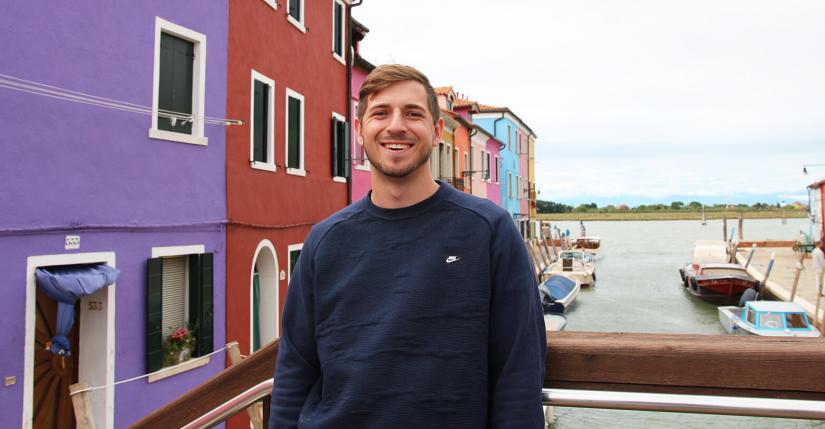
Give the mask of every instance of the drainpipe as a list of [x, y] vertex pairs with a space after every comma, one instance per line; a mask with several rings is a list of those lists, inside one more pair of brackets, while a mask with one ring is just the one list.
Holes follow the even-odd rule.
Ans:
[[473, 188], [473, 175], [475, 172], [473, 169], [473, 156], [474, 152], [472, 149], [472, 138], [477, 132], [477, 128], [473, 127], [470, 131], [468, 136], [470, 151], [470, 165], [466, 171], [470, 171], [469, 177], [470, 183], [470, 194], [472, 194]]
[[353, 141], [349, 141], [353, 131], [352, 108], [352, 81], [353, 53], [354, 47], [352, 41], [353, 32], [352, 27], [352, 8], [359, 6], [363, 0], [357, 0], [349, 4], [346, 10], [347, 38], [346, 45], [346, 104], [347, 102], [346, 110], [349, 123], [347, 138], [348, 142], [344, 156], [347, 161], [349, 173], [347, 176], [347, 205], [352, 204], [352, 178], [354, 166], [352, 164], [352, 157], [351, 153]]

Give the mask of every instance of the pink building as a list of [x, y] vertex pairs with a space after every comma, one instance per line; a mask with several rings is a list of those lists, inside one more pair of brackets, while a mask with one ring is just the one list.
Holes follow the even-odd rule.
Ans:
[[[366, 195], [371, 188], [370, 167], [363, 146], [358, 142], [353, 125], [351, 132], [351, 167], [351, 201], [356, 201]], [[352, 43], [354, 52], [351, 82], [351, 98], [353, 117], [357, 116], [359, 90], [365, 78], [375, 67], [375, 66], [360, 56], [359, 44], [369, 30], [365, 26], [352, 18]]]

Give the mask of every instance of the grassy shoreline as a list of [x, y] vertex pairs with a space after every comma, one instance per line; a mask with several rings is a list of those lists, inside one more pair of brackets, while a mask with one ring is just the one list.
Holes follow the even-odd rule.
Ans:
[[[630, 221], [683, 220], [701, 220], [702, 216], [701, 212], [673, 211], [638, 212], [627, 211], [627, 212], [591, 213], [558, 213], [538, 214], [538, 220], [557, 221]], [[770, 219], [793, 218], [807, 218], [807, 212], [802, 210], [771, 210], [769, 211], [740, 211], [706, 212], [706, 218], [709, 220], [726, 218], [730, 220], [736, 220], [741, 212], [744, 219]]]

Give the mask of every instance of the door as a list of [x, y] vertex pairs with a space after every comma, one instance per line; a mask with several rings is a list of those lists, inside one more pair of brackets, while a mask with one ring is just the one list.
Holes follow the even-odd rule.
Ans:
[[75, 418], [68, 387], [78, 381], [78, 366], [75, 359], [79, 354], [79, 303], [75, 305], [75, 314], [77, 318], [73, 327], [68, 336], [71, 346], [71, 356], [59, 356], [46, 350], [46, 346], [56, 331], [57, 303], [38, 288], [36, 292], [36, 310], [34, 351], [33, 406], [32, 422], [35, 429], [46, 428], [66, 429], [75, 427]]

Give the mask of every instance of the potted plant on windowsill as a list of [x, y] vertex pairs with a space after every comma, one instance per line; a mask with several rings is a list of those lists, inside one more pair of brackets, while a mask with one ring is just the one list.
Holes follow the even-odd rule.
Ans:
[[163, 345], [163, 367], [172, 366], [189, 360], [192, 356], [196, 340], [191, 330], [185, 327], [181, 327], [173, 330], [166, 338]]

